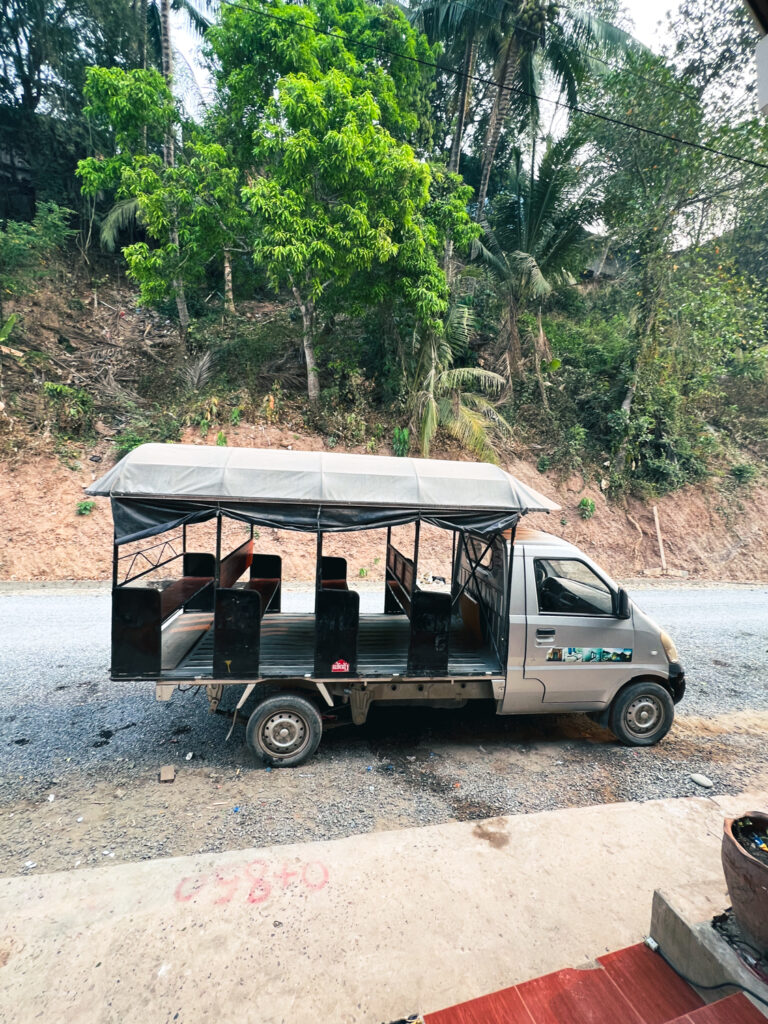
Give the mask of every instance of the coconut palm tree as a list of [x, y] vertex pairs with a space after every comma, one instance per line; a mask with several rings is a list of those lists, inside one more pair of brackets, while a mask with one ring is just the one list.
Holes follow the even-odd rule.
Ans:
[[593, 238], [587, 228], [599, 217], [600, 198], [587, 164], [578, 160], [582, 141], [574, 128], [558, 141], [547, 139], [539, 164], [532, 144], [528, 169], [523, 166], [522, 156], [518, 151], [504, 189], [494, 198], [491, 223], [483, 219], [484, 236], [474, 243], [473, 256], [483, 262], [496, 277], [504, 306], [500, 336], [499, 368], [509, 384], [523, 373], [524, 358], [519, 323], [521, 312], [532, 307], [536, 310], [537, 328], [530, 339], [535, 369], [544, 405], [548, 405], [540, 364], [552, 358], [541, 317], [541, 303], [556, 287], [575, 282]]
[[543, 73], [552, 78], [561, 93], [571, 105], [577, 103], [579, 86], [594, 63], [588, 49], [597, 47], [606, 52], [615, 52], [639, 45], [627, 32], [577, 7], [562, 7], [550, 0], [522, 0], [515, 17], [500, 22], [488, 42], [496, 48], [494, 65], [495, 95], [483, 144], [480, 182], [477, 198], [478, 219], [482, 218], [491, 174], [502, 130], [506, 126], [515, 95], [528, 103], [531, 128], [536, 131], [539, 119], [539, 98]]
[[432, 442], [438, 429], [443, 429], [484, 461], [497, 462], [497, 455], [488, 433], [495, 426], [499, 432], [509, 433], [509, 426], [499, 414], [491, 398], [503, 393], [505, 382], [500, 374], [477, 367], [458, 367], [453, 365], [456, 355], [467, 348], [470, 339], [476, 329], [476, 322], [471, 307], [456, 303], [449, 311], [443, 336], [438, 336], [431, 332], [423, 337], [419, 351], [415, 377], [419, 383], [412, 401], [412, 420], [417, 430], [422, 454], [428, 458]]
[[410, 16], [421, 25], [432, 41], [441, 41], [455, 61], [462, 55], [458, 79], [457, 122], [452, 141], [450, 168], [458, 171], [462, 140], [470, 110], [472, 97], [472, 76], [478, 63], [491, 67], [495, 88], [482, 143], [480, 180], [477, 197], [477, 220], [483, 219], [490, 179], [502, 132], [508, 124], [513, 111], [522, 112], [535, 131], [539, 118], [539, 98], [542, 76], [549, 76], [570, 104], [576, 103], [579, 86], [594, 63], [588, 49], [598, 47], [606, 53], [640, 46], [627, 32], [575, 6], [562, 7], [551, 0], [479, 0], [475, 3], [459, 4], [452, 0], [423, 0]]

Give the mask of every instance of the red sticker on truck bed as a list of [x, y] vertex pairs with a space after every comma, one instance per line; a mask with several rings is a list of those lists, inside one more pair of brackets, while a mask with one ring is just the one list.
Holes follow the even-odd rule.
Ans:
[[350, 668], [349, 662], [342, 659], [340, 659], [332, 664], [331, 671], [334, 673], [340, 673], [349, 672]]

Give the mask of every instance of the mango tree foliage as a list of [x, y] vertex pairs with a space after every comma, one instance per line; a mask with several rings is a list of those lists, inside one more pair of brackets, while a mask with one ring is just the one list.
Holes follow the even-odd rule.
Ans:
[[[400, 8], [393, 4], [374, 5], [363, 0], [312, 0], [302, 7], [282, 0], [271, 0], [254, 10], [222, 4], [219, 22], [206, 33], [206, 48], [218, 96], [208, 119], [219, 140], [230, 146], [240, 167], [252, 167], [252, 134], [259, 130], [280, 78], [297, 73], [316, 81], [334, 68], [350, 76], [355, 94], [369, 92], [375, 97], [382, 126], [400, 141], [424, 148], [432, 138], [429, 96], [433, 87], [433, 69], [406, 58], [434, 61], [436, 52], [410, 25]], [[384, 53], [385, 48], [404, 55], [404, 60]]]
[[416, 159], [411, 148], [396, 141], [380, 122], [381, 110], [370, 92], [360, 93], [350, 77], [335, 69], [315, 81], [305, 75], [288, 75], [279, 82], [260, 133], [254, 139], [254, 163], [262, 172], [242, 191], [255, 217], [254, 258], [266, 271], [275, 289], [289, 284], [302, 316], [309, 399], [316, 404], [319, 393], [314, 343], [317, 302], [332, 282], [337, 289], [386, 265], [405, 270], [402, 287], [424, 329], [440, 332], [448, 298], [444, 276], [439, 272], [424, 214], [430, 202], [430, 167]]
[[157, 71], [124, 71], [98, 68], [90, 69], [86, 90], [89, 114], [110, 127], [115, 146], [112, 156], [90, 157], [80, 162], [78, 169], [86, 194], [112, 189], [117, 200], [135, 202], [139, 219], [150, 242], [138, 242], [123, 249], [130, 276], [140, 284], [142, 300], [152, 305], [174, 296], [180, 287], [201, 284], [210, 263], [222, 260], [225, 253], [241, 245], [240, 239], [248, 220], [239, 194], [240, 178], [224, 148], [192, 130], [177, 152], [175, 165], [165, 163], [158, 151], [178, 117], [173, 98], [163, 77]]

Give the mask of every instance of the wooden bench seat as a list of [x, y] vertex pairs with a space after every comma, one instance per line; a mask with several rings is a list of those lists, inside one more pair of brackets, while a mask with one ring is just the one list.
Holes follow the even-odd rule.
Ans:
[[404, 613], [410, 621], [410, 629], [407, 671], [409, 675], [442, 675], [447, 672], [451, 614], [451, 595], [422, 591], [417, 584], [414, 562], [389, 543], [387, 548], [386, 571], [385, 613], [391, 614]]
[[164, 621], [199, 593], [202, 589], [214, 581], [212, 576], [201, 577], [193, 576], [186, 576], [171, 583], [160, 591], [160, 604], [161, 620]]
[[280, 578], [269, 579], [261, 578], [252, 578], [242, 584], [242, 588], [258, 592], [261, 597], [261, 614], [262, 616], [269, 610], [270, 605], [280, 588], [281, 582]]
[[331, 556], [321, 556], [320, 579], [320, 585], [322, 590], [348, 590], [347, 573], [347, 562], [346, 558]]

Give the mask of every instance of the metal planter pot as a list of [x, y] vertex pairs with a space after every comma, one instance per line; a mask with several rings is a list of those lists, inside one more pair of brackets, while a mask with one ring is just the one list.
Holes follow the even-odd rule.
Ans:
[[[733, 824], [740, 819], [725, 818], [721, 851], [722, 861], [727, 886], [735, 917], [749, 941], [762, 952], [768, 952], [768, 866], [749, 853], [733, 835]], [[760, 831], [765, 831], [768, 824], [768, 814], [756, 812], [741, 816], [752, 819]]]

